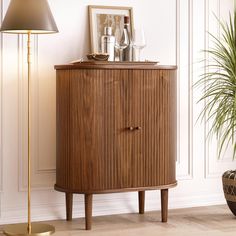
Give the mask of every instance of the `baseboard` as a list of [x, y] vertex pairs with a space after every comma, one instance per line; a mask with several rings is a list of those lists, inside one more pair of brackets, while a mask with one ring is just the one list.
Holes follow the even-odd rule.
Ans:
[[[118, 214], [133, 213], [138, 212], [138, 206], [137, 193], [127, 193], [125, 194], [118, 194], [98, 196], [95, 195], [94, 199], [93, 210], [93, 216], [111, 215]], [[226, 203], [222, 194], [213, 194], [211, 195], [204, 195], [184, 197], [169, 197], [169, 209], [188, 208], [193, 207], [206, 206], [224, 204]], [[42, 205], [32, 205], [32, 221], [39, 221], [54, 220], [65, 219], [65, 206], [64, 202], [51, 205], [46, 204]], [[27, 206], [23, 206], [20, 208], [2, 208], [2, 217], [0, 221], [0, 224], [8, 224], [26, 222], [27, 220]], [[160, 199], [156, 192], [151, 192], [146, 197], [146, 211], [155, 211], [160, 210]], [[74, 201], [73, 214], [73, 218], [79, 218], [84, 217], [84, 204], [83, 199], [78, 200]]]

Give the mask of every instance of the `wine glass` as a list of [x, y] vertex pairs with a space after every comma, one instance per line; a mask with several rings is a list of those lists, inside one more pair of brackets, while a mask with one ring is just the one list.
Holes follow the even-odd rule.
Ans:
[[119, 61], [123, 61], [123, 50], [128, 46], [130, 42], [129, 43], [129, 38], [127, 30], [123, 29], [124, 30], [116, 29], [115, 34], [116, 41], [115, 44], [115, 48], [118, 49], [119, 53]]
[[140, 61], [140, 57], [141, 51], [145, 46], [146, 48], [146, 43], [145, 36], [143, 28], [136, 28], [138, 29], [134, 29], [134, 31], [132, 35], [132, 45], [135, 50], [135, 61]]

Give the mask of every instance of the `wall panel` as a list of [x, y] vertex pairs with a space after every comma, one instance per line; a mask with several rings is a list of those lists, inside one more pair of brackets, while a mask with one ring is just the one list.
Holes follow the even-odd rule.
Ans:
[[[3, 36], [1, 33], [0, 38], [0, 192], [2, 192], [3, 185], [2, 180], [3, 182], [3, 165], [2, 148], [2, 92], [3, 94], [2, 87], [3, 69]], [[3, 17], [3, 0], [1, 0], [0, 3], [0, 20], [2, 23]]]
[[185, 0], [183, 1], [177, 0], [176, 4], [177, 28], [177, 65], [179, 69], [178, 72], [178, 91], [177, 96], [178, 116], [177, 120], [178, 138], [178, 143], [177, 170], [178, 180], [193, 179], [193, 170], [192, 166], [193, 162], [192, 147], [192, 105], [192, 93], [191, 91], [193, 75], [192, 67], [193, 55], [192, 51], [193, 35], [193, 0]]
[[[31, 132], [32, 140], [31, 144], [32, 166], [32, 189], [48, 189], [53, 187], [55, 180], [55, 165], [51, 167], [49, 162], [55, 162], [55, 127], [52, 131], [53, 122], [49, 123], [49, 119], [55, 121], [55, 113], [54, 109], [50, 107], [47, 111], [40, 111], [40, 100], [45, 97], [45, 89], [40, 90], [40, 83], [45, 82], [45, 78], [49, 80], [55, 77], [55, 75], [47, 76], [53, 73], [53, 65], [49, 71], [45, 71], [45, 67], [40, 69], [38, 50], [38, 41], [40, 36], [32, 36], [32, 75], [31, 106]], [[27, 36], [20, 36], [18, 45], [20, 54], [18, 64], [19, 62], [19, 83], [20, 87], [19, 96], [19, 114], [20, 119], [19, 132], [19, 139], [21, 142], [19, 150], [19, 191], [25, 191], [27, 187], [27, 139], [28, 141], [27, 132], [27, 81], [27, 64], [25, 63], [27, 55]], [[44, 102], [43, 107], [47, 104], [51, 105], [55, 103], [55, 94], [53, 96], [54, 102]], [[43, 116], [40, 114], [44, 114], [47, 118], [42, 122], [40, 118]], [[46, 147], [40, 144], [46, 140]], [[40, 163], [44, 163], [44, 167], [40, 167]], [[53, 110], [53, 115], [49, 112]], [[54, 134], [48, 137], [50, 133]], [[42, 74], [38, 72], [42, 70]], [[46, 83], [46, 89], [48, 83]]]
[[[3, 161], [2, 144], [2, 81], [3, 73], [2, 75], [3, 68], [2, 64], [3, 60], [3, 35], [0, 35], [0, 218], [1, 216], [1, 193], [3, 190]], [[0, 22], [2, 22], [3, 16], [3, 0], [1, 0], [0, 3]]]

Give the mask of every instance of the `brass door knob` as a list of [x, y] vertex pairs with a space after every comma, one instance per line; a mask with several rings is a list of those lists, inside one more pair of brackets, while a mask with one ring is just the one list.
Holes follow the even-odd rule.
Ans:
[[135, 127], [131, 127], [133, 126], [129, 127], [128, 126], [128, 130], [132, 131], [136, 128]]
[[137, 130], [141, 130], [142, 128], [140, 126], [136, 127], [130, 126], [132, 127], [128, 127], [128, 130], [133, 131]]

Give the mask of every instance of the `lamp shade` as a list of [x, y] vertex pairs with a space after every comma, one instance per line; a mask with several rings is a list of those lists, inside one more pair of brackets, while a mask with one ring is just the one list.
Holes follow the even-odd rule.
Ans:
[[55, 22], [48, 3], [47, 0], [11, 0], [7, 11], [4, 19], [2, 23], [0, 31], [7, 33], [20, 33], [24, 34], [28, 33], [37, 34], [41, 34], [54, 33], [59, 32]]

